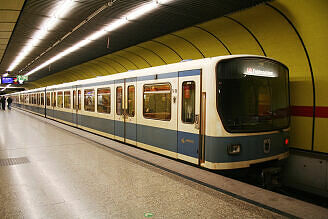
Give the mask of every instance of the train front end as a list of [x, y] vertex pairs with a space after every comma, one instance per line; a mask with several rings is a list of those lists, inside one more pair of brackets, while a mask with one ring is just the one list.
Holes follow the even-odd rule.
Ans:
[[[224, 59], [216, 63], [215, 76], [216, 98], [215, 96], [217, 124], [210, 128], [218, 131], [213, 135], [206, 136], [205, 141], [205, 167], [212, 169], [233, 169], [249, 167], [254, 164], [272, 162], [283, 160], [288, 157], [289, 153], [288, 147], [289, 143], [290, 108], [289, 91], [289, 75], [288, 68], [284, 65], [274, 60], [263, 57], [251, 57], [243, 56]], [[206, 119], [210, 122], [211, 118]]]

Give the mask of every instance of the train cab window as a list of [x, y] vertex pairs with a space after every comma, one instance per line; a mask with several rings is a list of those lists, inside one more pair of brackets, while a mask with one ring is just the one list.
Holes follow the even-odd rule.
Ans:
[[143, 106], [143, 114], [145, 118], [161, 120], [169, 121], [171, 118], [171, 86], [168, 82], [164, 84], [154, 84], [144, 85]]
[[194, 123], [195, 115], [195, 82], [193, 81], [185, 81], [187, 82], [183, 82], [182, 87], [182, 121], [185, 123], [189, 123], [193, 124]]
[[100, 88], [98, 89], [97, 90], [97, 112], [101, 113], [105, 113], [110, 114], [111, 110], [111, 92], [110, 88]]
[[63, 108], [63, 92], [61, 91], [59, 92], [57, 92], [57, 107], [62, 108]]
[[43, 107], [44, 105], [44, 93], [41, 93], [41, 102], [40, 102]]
[[128, 86], [128, 107], [127, 109], [129, 118], [130, 117], [134, 117], [135, 113], [135, 86], [131, 85], [132, 86]]
[[64, 94], [64, 108], [71, 108], [71, 96], [70, 98], [71, 94], [70, 96], [70, 91], [65, 91]]
[[50, 92], [47, 92], [46, 97], [46, 102], [47, 106], [50, 106]]
[[123, 108], [122, 104], [123, 104], [122, 96], [123, 90], [121, 86], [120, 86], [116, 88], [116, 114], [118, 115], [122, 115], [123, 113]]
[[93, 89], [85, 89], [84, 92], [84, 110], [87, 111], [94, 112], [95, 110], [95, 90]]

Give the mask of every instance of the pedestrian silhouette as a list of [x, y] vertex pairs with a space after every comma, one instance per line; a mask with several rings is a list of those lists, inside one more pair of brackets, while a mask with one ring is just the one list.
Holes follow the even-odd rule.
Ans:
[[2, 96], [0, 100], [1, 100], [2, 111], [3, 110], [5, 110], [6, 104], [6, 100], [5, 96]]
[[7, 98], [8, 108], [10, 110], [11, 110], [12, 98], [10, 96]]

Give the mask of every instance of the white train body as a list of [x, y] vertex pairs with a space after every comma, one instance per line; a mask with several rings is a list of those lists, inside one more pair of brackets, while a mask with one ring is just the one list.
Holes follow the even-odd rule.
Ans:
[[[280, 160], [288, 157], [289, 119], [288, 109], [289, 105], [288, 70], [285, 66], [271, 59], [265, 57], [245, 55], [223, 56], [183, 62], [100, 77], [20, 92], [13, 94], [14, 100], [14, 106], [67, 124], [91, 132], [174, 158], [183, 160], [211, 169], [231, 169], [248, 167], [252, 164], [275, 160]], [[240, 101], [240, 105], [234, 105], [223, 92], [232, 90], [224, 85], [230, 83], [228, 78], [219, 79], [218, 63], [224, 62], [222, 69], [236, 68], [228, 61], [233, 59], [236, 63], [242, 60], [241, 65], [253, 64], [240, 79], [236, 76], [233, 80], [244, 80], [241, 88], [241, 94], [230, 98], [237, 100], [246, 93], [254, 92], [254, 98], [250, 95], [245, 95], [253, 104], [247, 104], [247, 101]], [[257, 88], [252, 91], [248, 91], [247, 86], [253, 79], [255, 84], [268, 83], [273, 88], [267, 89], [263, 86], [263, 92]], [[287, 69], [284, 73], [277, 74], [272, 70], [259, 70], [254, 67], [258, 60], [260, 67], [272, 66], [276, 69]], [[276, 87], [280, 81], [284, 93], [276, 95]], [[248, 110], [259, 114], [246, 118]], [[224, 108], [229, 105], [234, 106], [230, 111]], [[241, 110], [242, 117], [238, 117], [238, 106]], [[224, 106], [218, 104], [224, 100]], [[280, 96], [284, 101], [278, 100]], [[225, 119], [227, 114], [230, 119]]]

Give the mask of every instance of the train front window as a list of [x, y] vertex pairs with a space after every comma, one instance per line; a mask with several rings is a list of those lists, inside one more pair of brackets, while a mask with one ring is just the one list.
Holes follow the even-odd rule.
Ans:
[[223, 124], [225, 128], [228, 132], [255, 132], [275, 130], [287, 128], [290, 121], [289, 108], [288, 68], [278, 62], [269, 59], [252, 57], [242, 58], [237, 58], [220, 61], [217, 66], [217, 108]]

